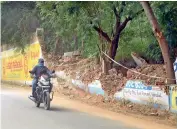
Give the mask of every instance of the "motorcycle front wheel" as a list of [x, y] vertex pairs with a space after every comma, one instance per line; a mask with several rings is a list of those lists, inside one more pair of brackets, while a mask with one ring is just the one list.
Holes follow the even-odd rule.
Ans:
[[44, 108], [45, 110], [49, 110], [50, 108], [50, 93], [48, 92], [46, 92], [44, 98]]

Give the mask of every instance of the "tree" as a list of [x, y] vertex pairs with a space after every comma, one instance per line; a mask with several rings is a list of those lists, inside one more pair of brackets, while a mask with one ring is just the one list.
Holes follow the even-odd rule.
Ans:
[[[140, 10], [139, 7], [138, 3], [134, 2], [77, 2], [77, 4], [75, 3], [73, 3], [72, 7], [75, 8], [80, 8], [76, 11], [80, 11], [80, 14], [85, 12], [85, 13], [88, 18], [86, 19], [90, 20], [90, 22], [93, 28], [98, 34], [98, 36], [100, 36], [107, 42], [109, 47], [107, 51], [108, 51], [108, 55], [114, 60], [117, 53], [117, 50], [119, 45], [119, 41], [123, 31], [127, 25], [129, 21], [130, 21], [133, 19], [143, 11], [141, 8]], [[113, 62], [112, 61], [108, 61], [111, 63], [108, 63], [108, 69], [111, 69], [113, 64]], [[136, 8], [134, 7], [138, 8], [138, 10], [134, 12], [133, 13], [132, 8]], [[108, 21], [107, 22], [105, 25], [104, 21]], [[102, 11], [105, 10], [107, 11]], [[87, 3], [87, 7], [86, 5]]]
[[[156, 37], [159, 43], [159, 45], [161, 49], [164, 60], [164, 61], [166, 68], [167, 78], [168, 78], [173, 79], [174, 79], [175, 76], [174, 75], [173, 67], [172, 62], [170, 59], [169, 48], [168, 49], [168, 44], [162, 32], [163, 31], [161, 31], [156, 18], [155, 17], [152, 9], [149, 3], [147, 2], [141, 2], [142, 5], [149, 20], [152, 26], [152, 27], [154, 34]], [[175, 82], [175, 80], [170, 80], [168, 79], [167, 82], [169, 84], [174, 84]]]
[[[128, 23], [130, 21], [144, 10], [141, 10], [135, 13], [134, 15], [130, 16], [130, 15], [127, 17], [122, 21], [120, 21], [124, 18], [122, 18], [122, 14], [124, 10], [126, 7], [126, 2], [122, 1], [124, 2], [121, 2], [121, 4], [119, 12], [118, 11], [116, 6], [114, 4], [113, 6], [113, 10], [116, 20], [116, 21], [113, 32], [112, 37], [110, 38], [107, 33], [103, 31], [103, 29], [95, 25], [93, 27], [110, 45], [109, 52], [108, 52], [110, 57], [114, 60], [116, 55], [119, 42], [120, 36], [123, 30], [124, 30]], [[112, 66], [113, 62], [111, 60], [111, 63], [108, 69], [112, 68]]]
[[173, 21], [176, 21], [177, 19], [176, 15], [177, 13], [177, 5], [175, 1], [171, 1], [169, 2], [157, 2], [153, 3], [153, 6], [155, 6], [154, 11], [157, 16], [157, 18], [159, 21], [159, 23], [164, 31], [164, 35], [165, 35], [167, 42], [168, 40], [168, 45], [170, 49], [170, 54], [173, 61], [174, 61], [177, 56], [177, 43], [176, 41], [177, 37], [176, 32], [177, 34], [177, 23]]
[[5, 44], [7, 44], [14, 47], [18, 47], [23, 49], [26, 45], [30, 43], [30, 39], [33, 32], [34, 33], [36, 29], [39, 25], [39, 23], [35, 10], [35, 2], [14, 2], [10, 1], [12, 2], [3, 2], [1, 7], [1, 17], [2, 23], [1, 21], [2, 26], [1, 30], [2, 34], [2, 45]]

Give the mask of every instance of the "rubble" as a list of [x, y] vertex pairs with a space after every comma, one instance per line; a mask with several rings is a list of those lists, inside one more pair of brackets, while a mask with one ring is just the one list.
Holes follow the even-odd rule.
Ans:
[[[78, 56], [76, 57], [63, 57], [59, 60], [62, 62], [61, 64], [56, 66], [56, 70], [63, 71], [69, 76], [73, 79], [78, 79], [82, 81], [83, 83], [88, 84], [95, 80], [100, 80], [102, 85], [102, 88], [109, 96], [114, 94], [118, 91], [122, 90], [123, 86], [124, 87], [127, 80], [131, 80], [135, 79], [142, 80], [148, 85], [156, 85], [160, 87], [165, 84], [165, 79], [157, 79], [152, 77], [163, 77], [165, 78], [166, 76], [165, 66], [157, 64], [153, 65], [146, 64], [145, 62], [139, 67], [133, 68], [128, 70], [124, 68], [123, 73], [121, 69], [120, 71], [120, 66], [109, 70], [108, 75], [103, 74], [100, 65], [95, 63], [95, 59], [94, 58], [90, 58], [84, 59]], [[140, 73], [142, 74], [137, 74]], [[148, 76], [143, 76], [146, 75]]]
[[[65, 95], [69, 96], [70, 99], [74, 99], [76, 98], [86, 102], [93, 105], [99, 106], [103, 108], [107, 108], [113, 111], [119, 112], [132, 113], [142, 114], [146, 116], [159, 117], [166, 117], [176, 123], [176, 116], [174, 116], [166, 115], [164, 111], [157, 111], [148, 105], [144, 105], [134, 104], [128, 101], [124, 100], [117, 101], [111, 98], [116, 92], [122, 90], [122, 89], [127, 81], [128, 80], [134, 79], [138, 79], [143, 80], [146, 84], [151, 85], [155, 85], [160, 87], [165, 84], [165, 79], [159, 79], [151, 78], [151, 77], [163, 77], [165, 78], [166, 76], [165, 66], [157, 64], [158, 65], [150, 65], [145, 63], [139, 67], [133, 68], [126, 71], [126, 74], [122, 73], [120, 69], [114, 68], [110, 70], [109, 69], [108, 75], [103, 74], [101, 71], [101, 67], [100, 65], [96, 65], [93, 58], [85, 59], [84, 59], [77, 57], [67, 58], [64, 62], [64, 58], [60, 59], [60, 65], [56, 66], [56, 70], [63, 71], [69, 75], [72, 79], [77, 79], [81, 80], [86, 84], [90, 83], [95, 80], [100, 80], [102, 85], [102, 89], [104, 90], [108, 97], [104, 97], [100, 95], [91, 95], [79, 89], [71, 88], [67, 85], [65, 86], [61, 81], [61, 85], [62, 85], [67, 88], [63, 88], [62, 90], [66, 90]], [[152, 76], [150, 77], [149, 77], [142, 75], [141, 74], [146, 74], [144, 75]], [[142, 73], [140, 74], [135, 73], [137, 72]], [[131, 72], [134, 71], [137, 71], [135, 72]]]
[[134, 60], [139, 67], [141, 67], [146, 64], [148, 63], [136, 53], [134, 52], [132, 52], [131, 55]]
[[[127, 71], [127, 79], [137, 79], [144, 80], [146, 84], [151, 85], [164, 85], [166, 80], [166, 79], [153, 78], [156, 77], [160, 77], [164, 78], [166, 77], [166, 73], [164, 65], [155, 64], [153, 65], [146, 64], [148, 65], [145, 65], [140, 68], [132, 69]], [[141, 74], [138, 74], [134, 72], [132, 72], [132, 70], [137, 72], [141, 73]], [[140, 75], [143, 74], [145, 75]], [[146, 75], [148, 76], [145, 76]]]

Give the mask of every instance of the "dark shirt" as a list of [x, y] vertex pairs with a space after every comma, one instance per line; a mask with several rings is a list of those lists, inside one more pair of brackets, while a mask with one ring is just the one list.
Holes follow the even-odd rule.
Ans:
[[49, 74], [50, 74], [50, 71], [46, 66], [36, 65], [33, 69], [31, 73], [34, 74], [36, 78], [39, 78], [44, 70], [45, 71]]

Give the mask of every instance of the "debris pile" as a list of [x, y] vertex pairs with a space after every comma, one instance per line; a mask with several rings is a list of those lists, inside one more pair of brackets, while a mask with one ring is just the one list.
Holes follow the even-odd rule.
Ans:
[[102, 74], [102, 77], [101, 75], [100, 79], [102, 86], [103, 90], [107, 92], [108, 96], [113, 95], [118, 91], [122, 90], [122, 89], [124, 86], [126, 82], [126, 77], [122, 77], [124, 76], [120, 73], [118, 75], [116, 74], [108, 75]]
[[[163, 78], [167, 77], [166, 76], [165, 66], [163, 65], [156, 64], [154, 65], [144, 65], [140, 68], [132, 69], [127, 71], [127, 79], [137, 79], [144, 80], [146, 84], [150, 85], [154, 85], [159, 84], [164, 85], [166, 80], [165, 78], [164, 80]], [[140, 74], [133, 72], [132, 71], [132, 70], [137, 72], [142, 73]], [[161, 78], [155, 78], [153, 77], [163, 77]], [[144, 75], [141, 74], [146, 74]], [[145, 76], [146, 75], [148, 76]]]
[[90, 83], [94, 80], [99, 80], [101, 76], [101, 67], [98, 65], [94, 66], [91, 66], [85, 69], [81, 75], [80, 76], [81, 80], [86, 84]]
[[[166, 80], [165, 79], [161, 79], [153, 78], [154, 77], [161, 77], [165, 78], [166, 74], [164, 65], [160, 65], [158, 64], [154, 65], [144, 64], [140, 67], [133, 68], [128, 70], [122, 70], [126, 72], [126, 74], [119, 69], [121, 68], [116, 67], [110, 70], [108, 75], [103, 74], [101, 68], [101, 66], [96, 64], [94, 58], [92, 58], [82, 59], [82, 58], [78, 56], [76, 57], [63, 57], [59, 60], [60, 64], [55, 67], [55, 70], [63, 71], [69, 76], [74, 79], [79, 79], [86, 84], [90, 83], [95, 80], [100, 80], [102, 85], [102, 89], [106, 91], [108, 95], [112, 95], [119, 91], [124, 87], [127, 80], [131, 80], [135, 79], [142, 80], [148, 85], [164, 85]], [[141, 73], [141, 74], [140, 74], [133, 72], [132, 71], [132, 70]], [[143, 74], [148, 75], [148, 76], [141, 75]], [[147, 77], [150, 76], [152, 77]]]

